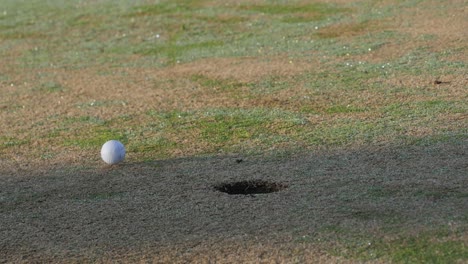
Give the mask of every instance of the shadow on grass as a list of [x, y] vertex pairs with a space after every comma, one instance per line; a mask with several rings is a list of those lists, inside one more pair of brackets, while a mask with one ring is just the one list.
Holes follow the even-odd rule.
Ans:
[[[101, 258], [104, 251], [124, 250], [137, 253], [142, 248], [153, 250], [170, 245], [198, 245], [208, 241], [237, 240], [241, 244], [246, 240], [261, 240], [298, 245], [306, 244], [318, 248], [327, 248], [328, 253], [356, 259], [390, 259], [401, 261], [407, 256], [416, 261], [427, 259], [426, 248], [437, 248], [434, 257], [442, 261], [456, 261], [466, 256], [466, 248], [462, 246], [468, 221], [466, 212], [468, 185], [466, 174], [468, 145], [466, 141], [455, 143], [435, 144], [427, 146], [331, 151], [280, 156], [253, 156], [240, 158], [231, 156], [186, 158], [86, 168], [55, 168], [43, 173], [31, 172], [27, 174], [3, 173], [0, 191], [1, 250], [7, 259], [62, 258]], [[215, 190], [221, 182], [259, 180], [285, 183], [289, 187], [276, 192], [252, 195], [231, 195]], [[222, 243], [212, 243], [212, 254], [222, 249]], [[435, 233], [440, 234], [430, 239], [418, 235]], [[398, 240], [409, 245], [404, 251]], [[440, 241], [455, 244], [450, 247]]]

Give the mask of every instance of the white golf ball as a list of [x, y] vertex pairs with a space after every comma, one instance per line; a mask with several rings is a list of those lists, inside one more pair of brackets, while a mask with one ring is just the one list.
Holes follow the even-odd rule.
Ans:
[[112, 140], [108, 141], [102, 146], [101, 151], [101, 156], [104, 162], [108, 164], [116, 164], [124, 160], [125, 156], [125, 149], [124, 145], [120, 142], [116, 140]]

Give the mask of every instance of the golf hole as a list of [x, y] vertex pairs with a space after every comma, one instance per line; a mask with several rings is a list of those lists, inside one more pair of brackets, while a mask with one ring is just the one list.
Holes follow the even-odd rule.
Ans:
[[251, 180], [249, 181], [244, 181], [225, 183], [220, 184], [215, 186], [215, 190], [222, 192], [232, 195], [244, 195], [261, 194], [277, 192], [286, 188], [287, 188], [287, 185], [279, 183], [271, 182], [260, 180]]

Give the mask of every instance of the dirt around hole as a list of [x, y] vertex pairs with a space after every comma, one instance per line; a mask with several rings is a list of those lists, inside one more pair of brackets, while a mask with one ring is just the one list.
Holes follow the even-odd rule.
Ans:
[[260, 180], [250, 180], [246, 181], [243, 181], [224, 183], [219, 184], [213, 187], [218, 191], [223, 192], [232, 195], [243, 195], [260, 194], [277, 192], [284, 189], [288, 187], [286, 184], [271, 182]]

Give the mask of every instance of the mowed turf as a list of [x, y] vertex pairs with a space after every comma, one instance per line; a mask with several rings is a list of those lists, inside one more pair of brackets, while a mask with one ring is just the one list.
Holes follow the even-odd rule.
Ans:
[[[111, 262], [115, 261], [192, 262], [425, 262], [442, 263], [467, 261], [468, 191], [467, 173], [468, 83], [466, 72], [468, 23], [463, 1], [392, 1], [160, 1], [85, 1], [77, 2], [0, 0], [0, 124], [0, 259], [9, 262]], [[215, 190], [219, 184], [253, 180], [269, 181], [288, 188], [269, 194], [231, 195]], [[99, 159], [100, 146], [109, 139], [121, 140], [127, 147], [127, 159], [122, 165], [108, 167]]]

